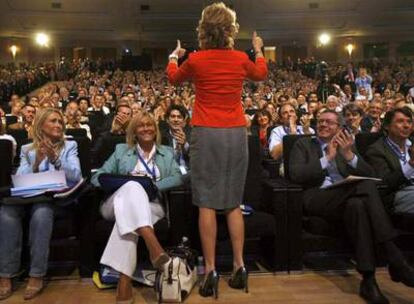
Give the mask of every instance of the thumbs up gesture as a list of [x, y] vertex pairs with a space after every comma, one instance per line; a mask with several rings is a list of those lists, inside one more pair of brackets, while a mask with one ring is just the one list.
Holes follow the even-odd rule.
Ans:
[[178, 56], [178, 58], [179, 58], [183, 57], [186, 51], [184, 48], [181, 48], [181, 44], [180, 40], [177, 40], [177, 45], [173, 52], [171, 53]]
[[262, 38], [259, 36], [258, 36], [256, 31], [253, 32], [252, 41], [252, 45], [255, 52], [256, 53], [261, 52], [261, 48], [264, 46]]

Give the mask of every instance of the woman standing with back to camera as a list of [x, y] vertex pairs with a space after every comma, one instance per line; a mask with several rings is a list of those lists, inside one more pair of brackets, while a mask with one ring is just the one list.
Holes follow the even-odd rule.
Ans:
[[206, 276], [199, 290], [200, 295], [205, 297], [214, 295], [217, 299], [219, 276], [215, 269], [215, 250], [217, 229], [216, 210], [225, 213], [233, 251], [233, 273], [229, 281], [229, 287], [248, 291], [247, 274], [243, 259], [244, 233], [244, 222], [240, 208], [248, 165], [248, 153], [246, 123], [241, 102], [242, 85], [246, 77], [257, 82], [263, 80], [267, 77], [267, 66], [261, 50], [264, 41], [254, 33], [251, 41], [257, 58], [254, 64], [245, 53], [234, 50], [234, 40], [238, 32], [239, 26], [236, 21], [236, 13], [222, 3], [216, 3], [206, 7], [203, 11], [197, 28], [200, 51], [189, 55], [188, 59], [178, 68], [178, 59], [184, 55], [185, 50], [181, 48], [179, 40], [176, 48], [169, 57], [167, 72], [170, 83], [177, 84], [191, 78], [196, 87], [196, 99], [192, 118], [193, 130], [190, 149], [190, 157], [193, 203], [199, 207], [199, 229], [205, 263]]

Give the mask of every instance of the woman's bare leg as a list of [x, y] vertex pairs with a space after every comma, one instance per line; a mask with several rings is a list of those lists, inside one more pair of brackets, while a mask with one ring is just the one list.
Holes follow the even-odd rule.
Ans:
[[154, 232], [153, 228], [146, 226], [147, 227], [142, 227], [137, 229], [136, 231], [139, 235], [139, 236], [143, 238], [146, 244], [147, 248], [149, 252], [151, 261], [153, 261], [163, 253], [164, 253], [164, 250], [160, 244]]
[[116, 300], [119, 301], [123, 301], [131, 299], [133, 296], [131, 278], [121, 273], [120, 276], [117, 287], [117, 293]]
[[233, 253], [233, 267], [235, 271], [244, 265], [243, 257], [244, 239], [244, 221], [242, 213], [240, 208], [235, 208], [226, 214], [227, 224], [231, 240]]
[[217, 229], [216, 216], [216, 212], [214, 209], [204, 208], [199, 207], [199, 230], [203, 253], [205, 261], [205, 270], [206, 274], [215, 269], [215, 252]]

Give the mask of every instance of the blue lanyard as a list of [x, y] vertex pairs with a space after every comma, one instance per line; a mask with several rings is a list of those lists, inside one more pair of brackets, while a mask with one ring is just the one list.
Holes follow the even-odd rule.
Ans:
[[401, 152], [399, 147], [388, 138], [390, 137], [387, 137], [386, 140], [386, 142], [388, 145], [402, 162], [405, 164], [407, 163], [407, 161], [406, 156], [407, 156], [405, 151], [403, 152]]
[[[286, 134], [290, 135], [290, 128], [285, 126], [283, 126], [283, 128]], [[298, 127], [296, 127], [297, 134], [301, 134], [300, 128]]]
[[151, 170], [145, 161], [140, 154], [138, 150], [137, 152], [139, 161], [143, 164], [146, 170], [151, 176], [154, 181], [156, 180], [156, 175], [155, 164], [153, 165], [153, 169]]

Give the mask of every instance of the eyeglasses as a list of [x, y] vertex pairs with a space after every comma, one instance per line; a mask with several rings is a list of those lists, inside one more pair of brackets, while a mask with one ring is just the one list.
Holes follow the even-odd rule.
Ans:
[[339, 125], [339, 123], [335, 121], [331, 120], [319, 119], [317, 122], [318, 125], [323, 125], [325, 124], [329, 126]]

